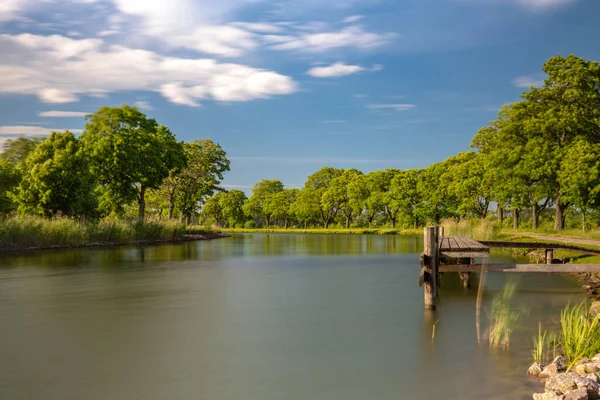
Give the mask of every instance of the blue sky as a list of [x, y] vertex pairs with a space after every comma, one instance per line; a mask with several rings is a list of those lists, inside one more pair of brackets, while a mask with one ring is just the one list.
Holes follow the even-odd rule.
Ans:
[[69, 129], [77, 133], [84, 127], [83, 115], [103, 105], [136, 104], [151, 117], [170, 127], [182, 141], [208, 137], [224, 146], [232, 163], [224, 185], [248, 190], [259, 179], [280, 179], [289, 187], [300, 187], [309, 174], [326, 165], [370, 171], [378, 169], [423, 167], [467, 149], [475, 131], [494, 118], [501, 105], [517, 100], [523, 88], [540, 83], [542, 62], [553, 55], [574, 53], [589, 59], [600, 59], [600, 0], [295, 0], [265, 1], [261, 0], [2, 0], [0, 12], [0, 142], [17, 134], [46, 135], [52, 130]]

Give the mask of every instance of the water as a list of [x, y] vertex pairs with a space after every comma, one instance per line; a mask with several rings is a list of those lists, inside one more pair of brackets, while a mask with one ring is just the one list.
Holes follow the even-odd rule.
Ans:
[[[344, 236], [270, 235], [238, 235], [224, 240], [144, 247], [127, 247], [40, 252], [0, 256], [0, 399], [121, 399], [300, 400], [429, 399], [527, 399], [542, 386], [524, 375], [530, 361], [530, 342], [539, 320], [552, 325], [567, 301], [583, 298], [573, 277], [551, 274], [521, 274], [515, 305], [529, 313], [521, 321], [508, 352], [491, 351], [486, 345], [478, 347], [475, 326], [476, 279], [471, 290], [463, 290], [455, 273], [444, 276], [438, 312], [424, 313], [421, 289], [417, 286], [418, 258], [423, 246], [419, 238], [391, 236]], [[489, 305], [493, 294], [501, 291], [508, 274], [492, 273], [486, 278], [484, 305]], [[434, 344], [431, 340], [432, 324], [437, 321]]]

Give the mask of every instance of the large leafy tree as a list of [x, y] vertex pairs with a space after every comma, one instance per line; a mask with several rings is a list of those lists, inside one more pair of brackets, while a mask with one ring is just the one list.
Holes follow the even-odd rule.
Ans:
[[88, 215], [92, 213], [95, 207], [92, 191], [94, 184], [94, 180], [90, 172], [87, 159], [80, 151], [80, 143], [71, 132], [66, 131], [61, 133], [52, 133], [48, 138], [38, 145], [35, 149], [27, 158], [25, 164], [26, 171], [19, 186], [17, 199], [19, 206], [19, 211], [23, 213], [31, 213], [46, 216], [50, 216], [60, 212], [65, 215]]
[[334, 179], [342, 175], [343, 174], [343, 170], [330, 167], [324, 167], [308, 177], [304, 187], [311, 196], [306, 196], [305, 199], [314, 203], [311, 208], [317, 209], [325, 229], [327, 229], [329, 224], [335, 217], [339, 210], [339, 204], [336, 202], [331, 202], [324, 196]]
[[17, 172], [15, 167], [11, 163], [4, 159], [0, 159], [0, 214], [6, 214], [14, 210], [13, 194], [19, 183], [19, 175]]
[[29, 154], [34, 150], [37, 145], [43, 141], [43, 138], [19, 136], [19, 137], [12, 139], [8, 139], [5, 143], [4, 141], [2, 152], [0, 152], [0, 159], [5, 160], [18, 168], [23, 165]]
[[265, 222], [265, 227], [268, 228], [270, 224], [271, 217], [273, 213], [273, 209], [269, 205], [270, 202], [276, 194], [284, 190], [284, 186], [282, 182], [278, 180], [262, 180], [254, 185], [251, 197], [244, 203], [244, 212], [249, 216], [256, 218], [263, 218]]
[[284, 189], [284, 190], [276, 193], [268, 198], [265, 203], [264, 206], [265, 213], [270, 213], [271, 217], [284, 221], [284, 228], [288, 227], [290, 220], [294, 214], [293, 213], [292, 206], [295, 201], [299, 191], [298, 189]]
[[185, 155], [187, 162], [187, 166], [181, 170], [173, 169], [163, 183], [159, 190], [168, 203], [168, 218], [173, 218], [175, 207], [189, 220], [200, 204], [208, 197], [213, 195], [218, 190], [222, 190], [219, 186], [225, 172], [230, 170], [230, 162], [226, 157], [226, 153], [220, 145], [208, 139], [203, 139], [184, 144]]
[[186, 159], [183, 146], [168, 128], [159, 124], [153, 119], [148, 118], [136, 108], [125, 105], [119, 107], [102, 107], [96, 113], [86, 117], [87, 123], [81, 138], [85, 154], [89, 157], [92, 171], [104, 189], [104, 204], [109, 205], [110, 211], [120, 212], [124, 205], [137, 201], [139, 218], [144, 219], [146, 203], [146, 192], [150, 189], [158, 189], [171, 172], [177, 172], [186, 166]]
[[420, 222], [417, 212], [417, 207], [422, 201], [417, 188], [418, 181], [421, 170], [417, 169], [412, 169], [398, 172], [393, 178], [390, 185], [390, 195], [398, 204], [402, 212], [410, 218], [413, 222], [413, 227], [417, 228]]
[[350, 183], [354, 181], [356, 177], [362, 175], [362, 172], [355, 169], [347, 169], [339, 176], [333, 179], [325, 192], [324, 192], [322, 201], [329, 207], [338, 209], [345, 216], [345, 226], [347, 230], [350, 226], [350, 222], [353, 216], [357, 214], [357, 205], [355, 201], [355, 196], [357, 192], [354, 190], [349, 190]]
[[207, 199], [203, 205], [202, 209], [202, 213], [204, 217], [212, 218], [218, 225], [223, 226], [226, 219], [223, 214], [223, 208], [222, 201], [227, 194], [224, 192], [218, 192], [213, 196]]
[[221, 198], [220, 202], [223, 218], [227, 220], [230, 227], [243, 224], [245, 221], [245, 216], [243, 207], [247, 199], [247, 197], [243, 191], [234, 189], [224, 193], [224, 194]]
[[309, 221], [320, 219], [320, 203], [317, 191], [313, 189], [304, 187], [297, 194], [295, 199], [290, 208], [290, 213], [299, 221], [303, 222], [305, 228], [307, 228]]

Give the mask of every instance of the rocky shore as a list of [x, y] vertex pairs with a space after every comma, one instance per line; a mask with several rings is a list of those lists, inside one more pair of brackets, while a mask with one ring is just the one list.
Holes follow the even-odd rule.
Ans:
[[600, 399], [600, 353], [591, 359], [583, 359], [578, 362], [567, 372], [567, 360], [561, 356], [556, 357], [551, 363], [545, 366], [537, 362], [532, 365], [528, 370], [528, 374], [534, 376], [545, 383], [545, 393], [537, 393], [533, 395], [533, 400], [596, 400]]

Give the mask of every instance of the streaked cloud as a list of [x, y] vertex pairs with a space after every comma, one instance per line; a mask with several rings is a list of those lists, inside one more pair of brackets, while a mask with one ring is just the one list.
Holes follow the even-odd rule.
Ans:
[[38, 113], [38, 116], [43, 117], [69, 118], [82, 117], [84, 117], [90, 113], [85, 112], [65, 111], [46, 111]]
[[321, 78], [338, 77], [350, 75], [367, 70], [363, 67], [358, 65], [350, 65], [340, 62], [328, 66], [322, 67], [315, 67], [310, 69], [307, 74], [314, 77]]
[[409, 111], [417, 107], [413, 104], [397, 103], [395, 104], [371, 104], [367, 106], [368, 109], [375, 110], [386, 110], [405, 111]]
[[512, 80], [513, 87], [522, 88], [538, 87], [544, 84], [544, 79], [538, 75], [526, 75], [524, 76], [520, 76]]
[[153, 110], [154, 107], [148, 102], [146, 101], [138, 101], [133, 104], [139, 109], [144, 110], [150, 111], [148, 110]]
[[53, 132], [62, 132], [66, 130], [75, 133], [81, 133], [82, 129], [49, 128], [38, 126], [0, 126], [0, 135], [9, 136], [41, 136], [48, 135]]
[[359, 21], [365, 18], [363, 15], [351, 15], [353, 16], [349, 16], [343, 19], [343, 23], [354, 23]]

